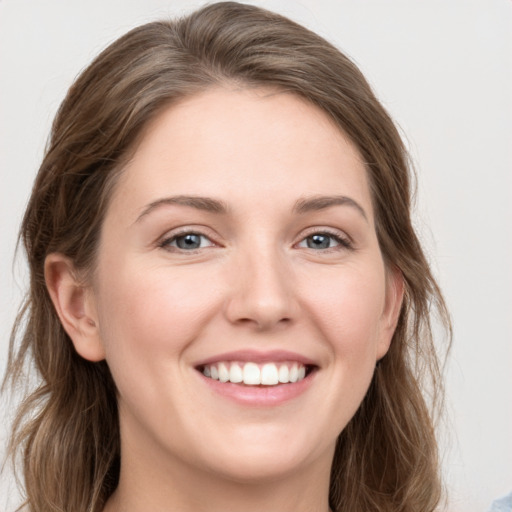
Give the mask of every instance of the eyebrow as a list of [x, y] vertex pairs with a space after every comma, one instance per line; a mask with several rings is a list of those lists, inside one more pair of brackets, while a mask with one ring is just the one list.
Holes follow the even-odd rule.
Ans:
[[228, 210], [226, 204], [221, 201], [207, 197], [178, 195], [180, 196], [173, 196], [159, 199], [152, 202], [146, 206], [136, 220], [136, 223], [153, 211], [163, 206], [170, 205], [176, 205], [185, 206], [208, 212], [219, 214], [225, 214]]
[[298, 213], [306, 213], [312, 211], [317, 211], [329, 208], [335, 206], [348, 206], [353, 208], [358, 212], [368, 221], [368, 217], [365, 211], [361, 205], [353, 199], [349, 197], [341, 195], [335, 195], [333, 196], [314, 196], [310, 198], [306, 198], [300, 199], [296, 202], [293, 210]]
[[[208, 212], [219, 214], [227, 214], [228, 208], [224, 202], [209, 197], [178, 195], [159, 199], [152, 202], [146, 206], [136, 220], [136, 223], [156, 209], [168, 205], [176, 205], [185, 206]], [[317, 211], [329, 208], [335, 206], [348, 206], [354, 208], [368, 221], [366, 213], [362, 206], [350, 197], [339, 195], [333, 196], [314, 196], [310, 198], [303, 198], [298, 200], [293, 207], [293, 211], [300, 214], [306, 213], [312, 211]]]

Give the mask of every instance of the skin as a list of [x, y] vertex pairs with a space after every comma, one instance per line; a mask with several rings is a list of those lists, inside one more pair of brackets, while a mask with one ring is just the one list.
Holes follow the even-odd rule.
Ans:
[[[122, 450], [121, 483], [104, 510], [130, 512], [144, 511], [327, 511], [329, 476], [336, 438], [356, 412], [370, 384], [376, 362], [387, 352], [401, 306], [402, 284], [399, 274], [386, 270], [376, 236], [371, 198], [365, 167], [355, 146], [319, 109], [290, 94], [261, 90], [233, 90], [218, 87], [185, 100], [161, 113], [149, 127], [118, 182], [103, 225], [97, 261], [91, 282], [85, 287], [75, 279], [72, 263], [60, 254], [49, 255], [46, 265], [47, 284], [61, 319], [79, 354], [93, 362], [106, 358], [118, 388]], [[200, 360], [238, 349], [292, 351], [313, 361], [317, 367], [305, 392], [278, 405], [254, 406], [241, 404], [212, 391], [195, 367]], [[208, 197], [221, 202], [227, 209], [221, 213], [159, 200], [178, 196]], [[175, 236], [186, 232], [201, 233], [201, 246], [193, 250], [179, 249]], [[320, 208], [311, 198], [342, 196], [350, 199]], [[315, 233], [331, 247], [310, 246]], [[310, 207], [297, 212], [298, 203], [310, 200]]]

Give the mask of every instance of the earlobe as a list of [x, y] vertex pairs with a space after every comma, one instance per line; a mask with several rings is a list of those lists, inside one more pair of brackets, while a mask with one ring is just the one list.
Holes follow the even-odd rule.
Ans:
[[386, 286], [386, 301], [381, 326], [381, 337], [378, 350], [377, 359], [381, 359], [388, 351], [399, 319], [403, 301], [405, 287], [404, 286], [404, 279], [400, 269], [393, 267], [387, 271]]
[[99, 333], [97, 316], [91, 291], [79, 280], [72, 261], [60, 253], [52, 253], [45, 259], [45, 281], [50, 296], [63, 327], [71, 339], [76, 350], [83, 358], [95, 362], [105, 359], [104, 349]]

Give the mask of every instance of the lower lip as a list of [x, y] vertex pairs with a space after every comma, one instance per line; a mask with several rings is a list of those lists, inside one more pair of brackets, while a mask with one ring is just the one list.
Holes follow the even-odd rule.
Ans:
[[296, 398], [307, 391], [313, 381], [316, 371], [312, 371], [302, 380], [296, 383], [280, 384], [272, 386], [249, 386], [241, 384], [236, 384], [228, 382], [224, 383], [207, 377], [198, 372], [198, 374], [209, 388], [216, 393], [243, 405], [250, 406], [269, 407], [281, 405]]

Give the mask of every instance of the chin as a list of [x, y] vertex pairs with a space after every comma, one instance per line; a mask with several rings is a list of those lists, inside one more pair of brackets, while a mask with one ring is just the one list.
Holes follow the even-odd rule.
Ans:
[[330, 467], [334, 450], [335, 440], [329, 443], [319, 438], [317, 443], [313, 442], [310, 436], [303, 434], [294, 436], [294, 425], [287, 425], [286, 428], [248, 428], [240, 429], [239, 436], [232, 435], [223, 443], [217, 442], [215, 452], [207, 463], [210, 470], [230, 480], [245, 483], [263, 482], [267, 480], [276, 480], [294, 474], [315, 461], [324, 460]]
[[243, 454], [235, 456], [228, 456], [223, 459], [222, 464], [217, 464], [211, 468], [217, 475], [221, 475], [226, 479], [237, 483], [248, 484], [263, 483], [282, 479], [299, 471], [304, 464], [303, 458], [297, 455], [279, 453], [270, 454], [265, 452], [258, 455], [250, 457]]

